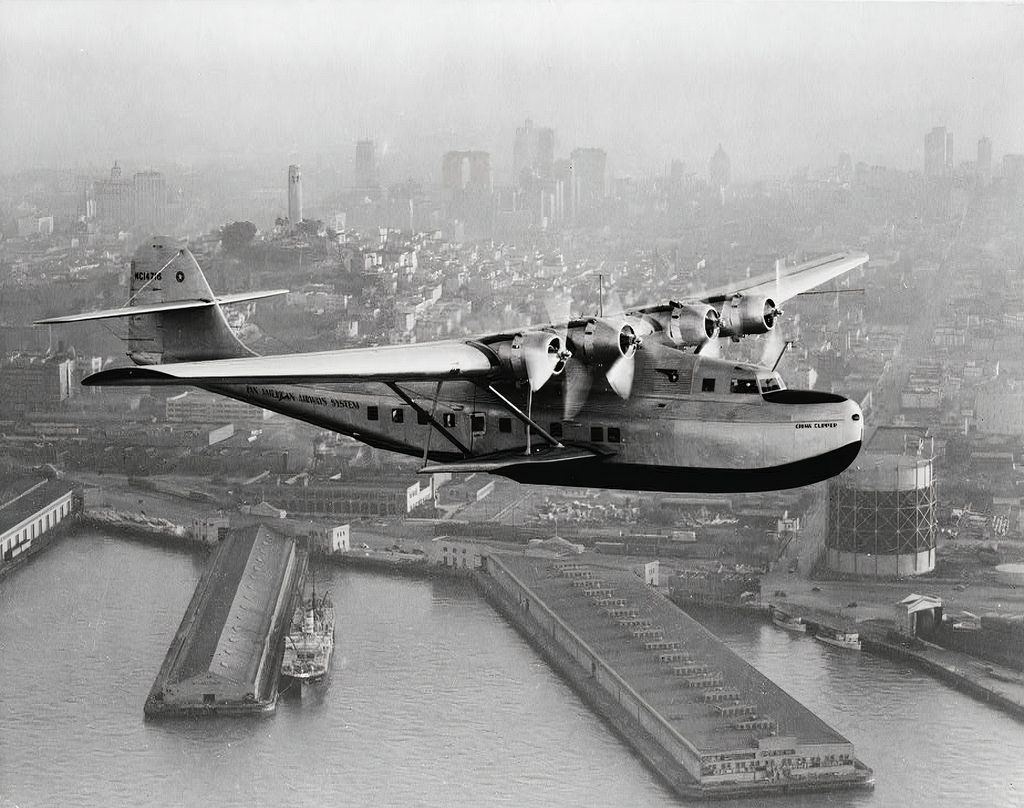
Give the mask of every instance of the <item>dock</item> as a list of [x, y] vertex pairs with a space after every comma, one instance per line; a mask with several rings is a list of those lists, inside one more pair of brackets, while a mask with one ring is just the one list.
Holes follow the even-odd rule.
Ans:
[[856, 758], [853, 744], [760, 673], [632, 572], [555, 559], [491, 554], [477, 580], [487, 596], [621, 736], [680, 796], [688, 798], [725, 798], [873, 787], [872, 771]]
[[230, 532], [216, 550], [198, 584], [143, 708], [147, 717], [214, 715], [238, 715], [272, 712], [277, 704], [280, 657], [284, 634], [289, 626], [308, 558], [293, 539], [279, 536], [265, 527], [254, 527]]

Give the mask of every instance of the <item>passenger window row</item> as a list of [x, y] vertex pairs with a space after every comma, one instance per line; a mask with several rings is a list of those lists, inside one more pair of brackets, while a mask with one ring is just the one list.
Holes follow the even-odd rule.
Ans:
[[[617, 427], [592, 426], [590, 432], [590, 441], [597, 442], [621, 443], [621, 430]], [[482, 413], [472, 413], [470, 422], [473, 433], [479, 435], [484, 434], [486, 429], [486, 415]], [[498, 431], [502, 434], [510, 434], [513, 430], [512, 418], [503, 416], [498, 418]], [[392, 423], [400, 424], [405, 422], [405, 410], [401, 407], [395, 407], [390, 410]], [[367, 421], [380, 421], [380, 408], [376, 405], [368, 405], [366, 409]], [[563, 422], [552, 422], [549, 427], [549, 431], [553, 438], [559, 439], [563, 437]], [[454, 428], [456, 423], [455, 413], [446, 412], [441, 415], [441, 423], [446, 428]], [[417, 411], [417, 422], [420, 426], [429, 424], [429, 416], [424, 411]]]

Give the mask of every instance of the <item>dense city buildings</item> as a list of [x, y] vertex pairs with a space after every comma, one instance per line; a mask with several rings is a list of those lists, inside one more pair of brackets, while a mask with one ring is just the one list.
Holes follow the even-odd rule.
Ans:
[[[512, 131], [512, 177], [500, 178], [484, 150], [444, 152], [439, 181], [409, 180], [374, 190], [345, 188], [341, 179], [303, 212], [299, 166], [290, 167], [287, 191], [270, 173], [266, 187], [217, 182], [217, 194], [233, 188], [232, 215], [182, 231], [217, 291], [286, 286], [292, 291], [280, 300], [229, 309], [230, 323], [263, 352], [445, 339], [551, 321], [549, 297], [564, 295], [579, 312], [598, 310], [597, 272], [629, 303], [650, 303], [770, 269], [780, 255], [790, 264], [836, 248], [863, 249], [872, 259], [839, 293], [800, 300], [780, 325], [796, 345], [783, 356], [779, 370], [790, 386], [840, 392], [859, 401], [870, 424], [926, 425], [935, 438], [936, 524], [946, 526], [951, 502], [985, 514], [989, 531], [1019, 530], [1021, 508], [998, 457], [1020, 452], [1024, 292], [1016, 278], [1024, 157], [994, 154], [988, 138], [979, 140], [977, 161], [939, 193], [922, 183], [922, 173], [866, 163], [843, 151], [831, 166], [751, 183], [735, 181], [723, 145], [716, 148], [705, 180], [679, 159], [650, 176], [617, 176], [604, 149], [571, 147], [560, 157], [552, 129], [527, 121]], [[46, 450], [79, 464], [90, 461], [97, 394], [77, 395], [79, 378], [112, 362], [123, 349], [116, 336], [101, 330], [52, 335], [26, 325], [36, 317], [125, 304], [130, 255], [155, 220], [210, 211], [214, 192], [195, 171], [185, 177], [119, 163], [102, 179], [54, 174], [8, 184], [0, 265], [8, 296], [0, 333], [7, 411], [81, 430], [75, 440]], [[208, 425], [186, 440], [189, 467], [296, 473], [317, 452], [272, 444], [261, 412], [203, 394], [174, 392], [130, 399], [131, 411], [167, 426]], [[160, 468], [157, 456], [182, 435], [167, 437], [151, 423], [117, 460], [123, 468]], [[356, 183], [379, 182], [375, 141], [356, 142]], [[948, 131], [938, 126], [928, 137], [936, 145], [929, 172], [952, 171]], [[974, 460], [969, 474], [943, 468], [948, 444]], [[765, 347], [752, 341], [724, 347], [728, 354], [764, 362]], [[78, 356], [50, 347], [59, 337], [74, 338]]]

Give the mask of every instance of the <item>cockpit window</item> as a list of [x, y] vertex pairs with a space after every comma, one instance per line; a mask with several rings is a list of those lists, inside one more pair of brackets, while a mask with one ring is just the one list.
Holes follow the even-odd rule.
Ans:
[[733, 378], [730, 382], [730, 392], [742, 394], [759, 394], [759, 390], [756, 378]]
[[785, 388], [780, 377], [776, 374], [772, 374], [772, 375], [759, 378], [760, 387], [762, 393], [771, 393]]

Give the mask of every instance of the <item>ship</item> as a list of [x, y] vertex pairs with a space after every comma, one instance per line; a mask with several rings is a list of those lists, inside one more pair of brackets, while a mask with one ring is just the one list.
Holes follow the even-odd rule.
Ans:
[[318, 599], [314, 585], [309, 598], [303, 598], [296, 609], [291, 628], [285, 636], [281, 673], [283, 678], [302, 685], [322, 682], [328, 672], [334, 648], [335, 611], [328, 592]]
[[771, 617], [773, 624], [788, 631], [803, 633], [807, 632], [807, 626], [802, 617], [798, 617], [792, 616], [781, 610], [773, 608]]
[[859, 637], [859, 633], [846, 631], [822, 625], [815, 634], [815, 638], [823, 642], [836, 647], [853, 650], [861, 650], [861, 642]]

